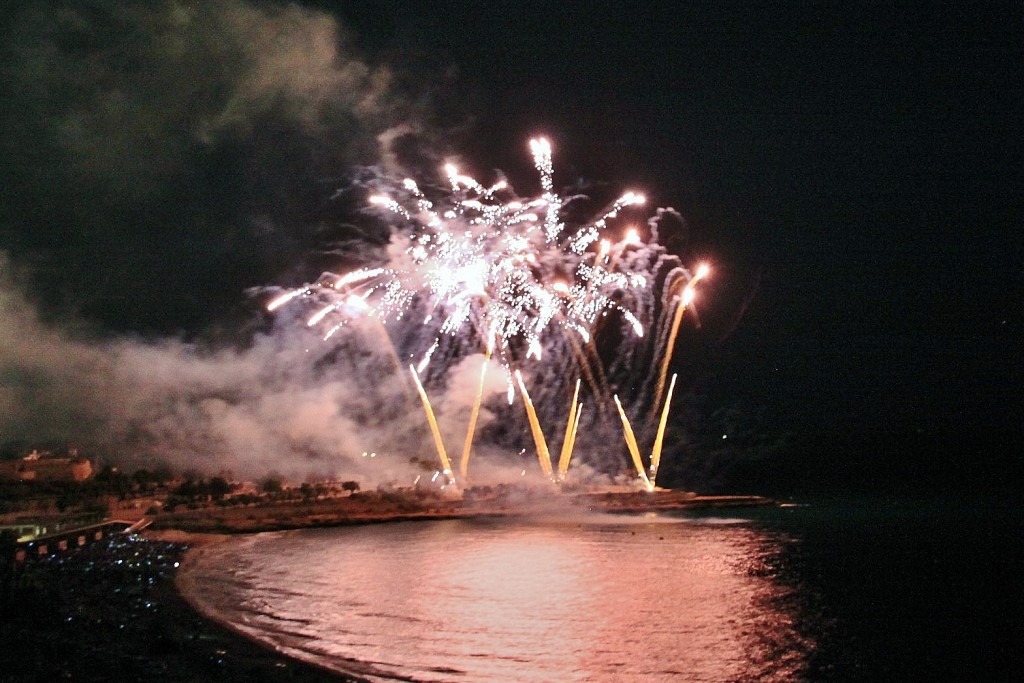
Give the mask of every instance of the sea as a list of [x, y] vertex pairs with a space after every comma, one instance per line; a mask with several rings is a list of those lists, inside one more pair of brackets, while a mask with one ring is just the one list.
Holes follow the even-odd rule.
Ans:
[[942, 498], [831, 497], [796, 499], [777, 507], [619, 515], [568, 508], [515, 518], [408, 522], [256, 534], [203, 548], [178, 581], [189, 599], [205, 614], [285, 654], [372, 681], [494, 682], [552, 681], [1021, 681], [1024, 619], [1017, 605], [1022, 584], [1022, 513], [1011, 502]]

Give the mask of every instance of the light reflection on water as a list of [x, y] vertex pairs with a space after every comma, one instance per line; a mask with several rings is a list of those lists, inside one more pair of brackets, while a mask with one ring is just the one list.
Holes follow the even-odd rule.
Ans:
[[800, 618], [793, 588], [777, 580], [774, 563], [788, 539], [737, 519], [710, 517], [694, 519], [595, 516], [592, 521], [544, 519], [413, 523], [261, 534], [206, 549], [184, 578], [185, 590], [215, 616], [294, 656], [374, 678], [426, 681], [696, 681], [791, 680], [803, 671], [813, 644], [793, 626]]

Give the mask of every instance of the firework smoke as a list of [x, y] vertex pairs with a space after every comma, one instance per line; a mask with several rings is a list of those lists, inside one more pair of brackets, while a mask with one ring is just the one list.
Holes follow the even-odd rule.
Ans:
[[[558, 194], [551, 146], [537, 139], [530, 147], [540, 175], [535, 199], [520, 198], [499, 178], [485, 184], [450, 168], [437, 186], [388, 179], [411, 165], [434, 170], [436, 158], [422, 141], [440, 138], [422, 97], [403, 97], [392, 69], [366, 61], [334, 17], [302, 6], [223, 0], [197, 5], [170, 2], [36, 1], [18, 4], [4, 26], [0, 78], [4, 187], [17, 189], [0, 208], [0, 442], [68, 439], [116, 462], [146, 464], [159, 460], [187, 469], [254, 474], [353, 476], [368, 481], [406, 480], [410, 457], [421, 456], [425, 427], [407, 365], [418, 365], [446, 443], [465, 445], [470, 415], [476, 414], [472, 469], [522, 470], [514, 454], [530, 445], [521, 403], [512, 401], [513, 370], [521, 369], [545, 430], [560, 433], [576, 379], [585, 405], [572, 465], [614, 472], [624, 461], [605, 425], [613, 390], [634, 416], [650, 402], [655, 378], [645, 379], [668, 332], [663, 322], [672, 282], [689, 282], [689, 273], [657, 244], [657, 218], [641, 241], [622, 220], [641, 198], [628, 192], [590, 220], [578, 219], [588, 200]], [[165, 336], [217, 326], [219, 336], [245, 315], [238, 292], [306, 269], [310, 256], [344, 264], [344, 273], [283, 294], [270, 323], [213, 347]], [[352, 220], [353, 185], [373, 187], [371, 208], [383, 221]], [[340, 168], [362, 179], [362, 184], [339, 179]]]

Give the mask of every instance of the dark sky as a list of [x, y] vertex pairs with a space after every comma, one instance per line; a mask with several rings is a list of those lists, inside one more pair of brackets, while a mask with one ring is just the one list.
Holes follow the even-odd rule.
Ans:
[[456, 110], [464, 108], [475, 120], [463, 151], [480, 162], [514, 168], [526, 137], [541, 130], [556, 139], [559, 158], [587, 179], [639, 183], [658, 205], [672, 205], [690, 221], [697, 250], [714, 260], [722, 299], [761, 272], [757, 293], [740, 325], [714, 358], [712, 386], [759, 406], [797, 432], [804, 451], [795, 470], [811, 460], [824, 479], [852, 476], [874, 484], [884, 477], [956, 487], [965, 481], [997, 482], [1020, 456], [1021, 432], [1017, 402], [1024, 364], [1017, 352], [1024, 299], [1024, 240], [1021, 235], [1022, 95], [1022, 8], [1010, 3], [958, 8], [915, 3], [897, 7], [843, 3], [797, 3], [791, 8], [743, 3], [650, 3], [631, 9], [616, 3], [452, 3], [415, 9], [384, 1], [342, 11], [370, 49], [458, 65]]
[[[284, 277], [311, 247], [332, 236], [329, 196], [354, 165], [376, 161], [365, 141], [399, 120], [421, 120], [413, 151], [456, 152], [480, 175], [500, 167], [516, 182], [533, 182], [525, 140], [541, 132], [553, 139], [560, 182], [640, 188], [654, 205], [677, 208], [691, 226], [689, 253], [705, 256], [716, 266], [707, 319], [729, 317], [750, 290], [756, 293], [733, 334], [707, 347], [703, 390], [765, 410], [777, 431], [798, 435], [793, 453], [777, 470], [790, 478], [813, 460], [817, 479], [856, 478], [926, 479], [952, 486], [966, 477], [987, 487], [1018, 459], [1021, 433], [1015, 402], [1024, 373], [1017, 348], [1024, 300], [1024, 241], [1021, 230], [1023, 8], [1017, 2], [953, 8], [916, 3], [894, 8], [846, 3], [798, 3], [786, 9], [742, 3], [500, 3], [310, 2], [301, 6], [337, 17], [354, 71], [341, 78], [326, 65], [311, 82], [288, 83], [289, 71], [265, 68], [290, 54], [277, 43], [260, 43], [263, 23], [245, 9], [272, 4], [213, 2], [203, 29], [193, 30], [173, 69], [149, 39], [172, 34], [173, 12], [150, 21], [143, 4], [89, 3], [88, 20], [71, 21], [42, 2], [12, 11], [4, 48], [2, 249], [32, 270], [35, 295], [51, 306], [72, 306], [111, 329], [160, 334], [198, 329], [239, 300], [242, 289]], [[86, 131], [80, 148], [68, 149], [66, 131]], [[385, 67], [392, 78], [381, 93], [372, 75]], [[320, 24], [305, 15], [294, 23], [305, 34]], [[242, 91], [245, 115], [228, 116]]]

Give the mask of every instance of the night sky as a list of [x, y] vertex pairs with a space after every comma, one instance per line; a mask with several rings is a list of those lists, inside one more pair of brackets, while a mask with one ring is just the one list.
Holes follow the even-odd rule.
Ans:
[[[732, 473], [732, 486], [760, 489], [925, 487], [949, 490], [1011, 486], [1022, 443], [1018, 400], [1024, 364], [1018, 352], [1024, 297], [1024, 239], [1021, 232], [1023, 7], [1012, 3], [960, 8], [813, 3], [752, 8], [746, 3], [651, 3], [632, 9], [617, 3], [499, 3], [309, 2], [296, 7], [235, 1], [206, 3], [189, 24], [169, 3], [26, 3], [4, 11], [0, 120], [0, 250], [46, 319], [73, 315], [102, 332], [199, 336], [224, 319], [237, 323], [252, 313], [243, 291], [248, 287], [307, 279], [311, 251], [350, 235], [359, 215], [333, 195], [365, 166], [382, 164], [377, 135], [414, 120], [393, 150], [402, 166], [429, 173], [450, 153], [481, 177], [501, 168], [517, 187], [534, 183], [525, 141], [544, 133], [555, 146], [556, 182], [594, 192], [640, 189], [654, 206], [673, 206], [688, 221], [687, 239], [663, 235], [663, 242], [714, 263], [714, 277], [703, 292], [703, 329], [691, 374], [694, 391], [740, 411], [742, 420], [783, 448]], [[340, 45], [339, 56], [308, 66], [326, 43]], [[299, 33], [309, 49], [288, 50]]]

